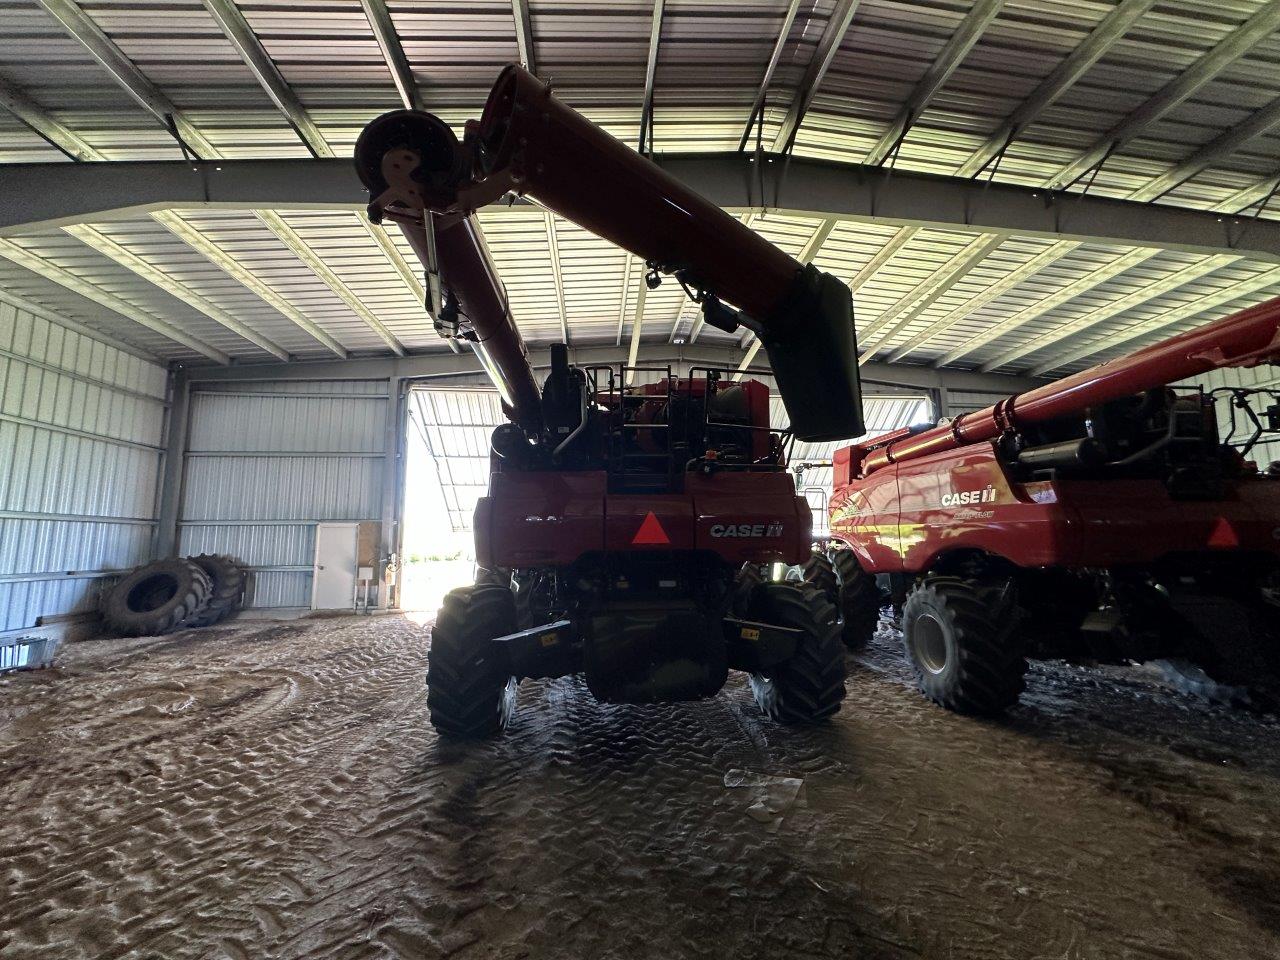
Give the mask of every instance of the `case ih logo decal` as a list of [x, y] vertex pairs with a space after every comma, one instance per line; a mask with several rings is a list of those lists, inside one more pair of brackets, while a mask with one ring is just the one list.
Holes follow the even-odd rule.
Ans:
[[941, 498], [941, 505], [946, 507], [979, 504], [992, 502], [996, 501], [996, 491], [993, 485], [989, 485], [981, 490], [944, 493]]
[[783, 524], [778, 522], [773, 523], [745, 524], [715, 524], [710, 529], [710, 536], [714, 538], [774, 538], [783, 536]]

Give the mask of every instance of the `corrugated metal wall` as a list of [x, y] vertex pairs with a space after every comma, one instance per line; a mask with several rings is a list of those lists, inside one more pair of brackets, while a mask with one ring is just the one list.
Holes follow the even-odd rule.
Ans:
[[192, 390], [179, 522], [179, 549], [182, 554], [221, 553], [233, 556], [253, 571], [246, 604], [256, 607], [310, 607], [316, 523], [382, 519], [385, 434], [389, 412], [388, 381], [379, 380], [218, 383], [195, 383]]
[[111, 582], [113, 574], [150, 559], [157, 507], [157, 489], [165, 428], [167, 371], [23, 301], [0, 294], [0, 631], [34, 627], [38, 619], [94, 610], [101, 586]]
[[947, 416], [953, 418], [963, 413], [969, 413], [983, 409], [1009, 397], [1010, 393], [996, 393], [971, 391], [949, 390], [946, 396]]

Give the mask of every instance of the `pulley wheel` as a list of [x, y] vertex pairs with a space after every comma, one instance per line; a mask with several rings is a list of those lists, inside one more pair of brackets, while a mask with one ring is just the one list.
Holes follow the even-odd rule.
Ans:
[[384, 156], [392, 150], [410, 150], [420, 158], [418, 167], [409, 176], [428, 191], [446, 190], [451, 193], [454, 186], [467, 175], [465, 160], [453, 130], [436, 116], [422, 111], [398, 110], [386, 113], [369, 123], [361, 133], [355, 146], [354, 156], [358, 176], [372, 197], [376, 198], [386, 191], [389, 185], [382, 166]]

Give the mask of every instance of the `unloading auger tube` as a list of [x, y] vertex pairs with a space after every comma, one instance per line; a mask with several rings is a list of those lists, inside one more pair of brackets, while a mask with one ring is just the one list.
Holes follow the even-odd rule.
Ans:
[[537, 417], [527, 356], [501, 291], [469, 219], [476, 210], [511, 193], [526, 195], [552, 211], [641, 258], [648, 267], [647, 283], [671, 273], [701, 302], [705, 322], [730, 332], [742, 325], [756, 332], [765, 348], [795, 434], [805, 440], [843, 439], [863, 433], [852, 301], [848, 288], [834, 277], [800, 263], [552, 96], [549, 86], [513, 64], [500, 73], [478, 121], [467, 121], [461, 143], [442, 120], [423, 111], [392, 111], [372, 121], [360, 135], [355, 152], [358, 174], [371, 195], [370, 214], [374, 220], [391, 219], [402, 227], [431, 277], [437, 273], [447, 297], [451, 294], [488, 358], [513, 420], [524, 422]]
[[958, 416], [948, 424], [883, 444], [867, 454], [860, 468], [864, 477], [883, 467], [970, 444], [992, 440], [1009, 431], [1048, 421], [1114, 400], [1178, 382], [1217, 368], [1253, 366], [1280, 361], [1280, 297], [1212, 323], [1019, 395], [1012, 396], [982, 410]]

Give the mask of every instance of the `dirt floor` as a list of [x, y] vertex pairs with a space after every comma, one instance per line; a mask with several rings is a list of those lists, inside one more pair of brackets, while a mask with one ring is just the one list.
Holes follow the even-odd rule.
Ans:
[[837, 720], [823, 730], [779, 730], [760, 718], [740, 677], [711, 702], [656, 708], [597, 705], [576, 680], [525, 683], [516, 727], [502, 740], [466, 748], [440, 743], [427, 725], [423, 685], [427, 631], [404, 618], [245, 624], [151, 640], [87, 642], [64, 648], [57, 669], [0, 679], [0, 878], [4, 886], [0, 957], [360, 957], [643, 958], [727, 957], [964, 958], [1274, 958], [1280, 955], [1280, 724], [1274, 719], [1197, 704], [1162, 688], [1152, 675], [1037, 664], [1023, 705], [1004, 723], [966, 721], [927, 704], [910, 688], [891, 636], [851, 663], [850, 696]]

